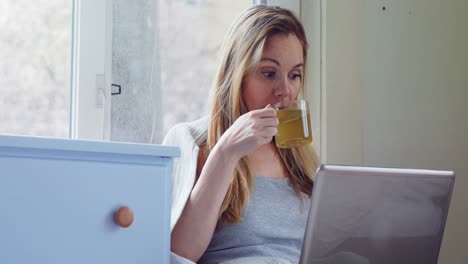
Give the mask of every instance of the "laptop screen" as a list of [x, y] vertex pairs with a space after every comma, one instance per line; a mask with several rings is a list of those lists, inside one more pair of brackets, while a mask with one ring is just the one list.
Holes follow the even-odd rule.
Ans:
[[415, 170], [324, 165], [318, 170], [311, 200], [311, 205], [301, 257], [301, 263], [351, 263], [355, 264], [362, 263], [437, 263], [441, 243], [450, 201], [454, 178], [453, 172], [447, 171]]

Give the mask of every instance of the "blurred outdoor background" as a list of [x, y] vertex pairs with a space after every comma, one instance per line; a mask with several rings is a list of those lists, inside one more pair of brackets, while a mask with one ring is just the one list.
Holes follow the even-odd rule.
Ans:
[[70, 69], [72, 25], [72, 1], [54, 0], [39, 0], [32, 3], [26, 0], [1, 0], [0, 5], [0, 133], [61, 137], [68, 137], [69, 126], [70, 90]]
[[[57, 137], [68, 137], [70, 124], [70, 84], [72, 41], [72, 18], [73, 0], [38, 0], [33, 3], [25, 0], [2, 0], [0, 4], [0, 134], [15, 134]], [[179, 122], [194, 120], [207, 113], [208, 95], [215, 75], [218, 51], [227, 30], [234, 19], [240, 12], [252, 4], [252, 0], [233, 1], [223, 0], [155, 0], [158, 6], [159, 48], [160, 81], [153, 84], [159, 86], [162, 109], [158, 115], [162, 115], [162, 127], [156, 142], [160, 141], [170, 127]]]

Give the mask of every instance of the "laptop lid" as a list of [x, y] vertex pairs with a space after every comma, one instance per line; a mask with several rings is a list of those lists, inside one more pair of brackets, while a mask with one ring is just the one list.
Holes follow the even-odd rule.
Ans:
[[429, 264], [437, 262], [450, 202], [455, 177], [453, 171], [422, 170], [326, 165], [322, 165], [317, 172], [311, 199], [311, 203], [301, 256], [301, 264], [338, 263], [342, 264], [395, 263]]

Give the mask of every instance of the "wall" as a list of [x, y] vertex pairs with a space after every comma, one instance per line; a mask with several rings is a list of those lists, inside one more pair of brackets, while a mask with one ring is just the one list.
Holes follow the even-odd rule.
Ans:
[[322, 71], [321, 100], [322, 160], [327, 163], [398, 167], [448, 169], [457, 171], [456, 182], [439, 263], [456, 264], [468, 263], [468, 248], [465, 241], [468, 235], [468, 194], [463, 192], [468, 188], [468, 106], [465, 102], [468, 98], [468, 50], [466, 46], [468, 42], [468, 18], [464, 15], [468, 10], [467, 1], [412, 0], [376, 1], [368, 0], [350, 1], [330, 0], [322, 2]]
[[363, 95], [362, 87], [363, 83], [363, 58], [362, 54], [363, 38], [363, 11], [359, 1], [336, 1], [322, 1], [322, 11], [324, 16], [322, 20], [322, 51], [323, 55], [322, 76], [322, 117], [321, 121], [322, 127], [323, 147], [322, 156], [324, 161], [332, 163], [351, 164], [363, 164], [363, 129], [362, 125], [363, 119], [362, 111]]

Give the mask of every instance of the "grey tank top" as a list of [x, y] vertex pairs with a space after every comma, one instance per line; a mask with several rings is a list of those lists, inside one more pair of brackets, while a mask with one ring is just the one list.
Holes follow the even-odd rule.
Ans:
[[198, 263], [205, 264], [216, 264], [247, 257], [271, 257], [294, 264], [299, 262], [300, 255], [309, 207], [310, 199], [307, 195], [301, 193], [303, 200], [298, 197], [289, 183], [289, 179], [275, 179], [256, 175], [253, 193], [247, 206], [243, 211], [243, 219], [241, 223], [235, 224], [218, 224], [208, 248]]

